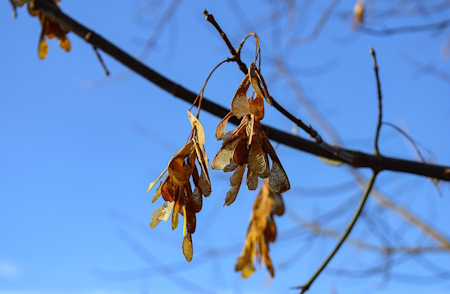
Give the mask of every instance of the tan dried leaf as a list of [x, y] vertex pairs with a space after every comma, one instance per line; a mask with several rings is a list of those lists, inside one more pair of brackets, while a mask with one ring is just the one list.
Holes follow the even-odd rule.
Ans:
[[258, 140], [253, 140], [252, 144], [250, 145], [250, 149], [248, 155], [248, 168], [253, 174], [257, 176], [262, 177], [262, 175], [266, 175], [266, 171], [268, 168], [264, 153], [260, 144]]
[[179, 157], [174, 159], [170, 162], [168, 172], [169, 172], [169, 176], [172, 180], [173, 183], [178, 186], [182, 186], [188, 182], [191, 174], [192, 174], [192, 168], [188, 164], [184, 165], [184, 158]]
[[[205, 170], [206, 172], [209, 165], [208, 157], [207, 156], [206, 152], [204, 148], [204, 145], [200, 145], [198, 146], [201, 152], [204, 166], [205, 166]], [[209, 181], [209, 176], [208, 179]]]
[[248, 146], [250, 146], [252, 142], [254, 131], [254, 122], [255, 120], [254, 115], [250, 115], [250, 119], [248, 121], [246, 125], [246, 134], [248, 138], [247, 143]]
[[261, 178], [268, 178], [270, 175], [270, 168], [269, 161], [267, 153], [263, 152], [265, 163], [266, 168], [262, 174], [258, 176]]
[[167, 221], [170, 216], [171, 213], [174, 206], [175, 201], [166, 201], [163, 205], [155, 210], [152, 215], [152, 222], [151, 220], [150, 226], [152, 229], [158, 225], [161, 220]]
[[272, 263], [269, 255], [269, 251], [267, 250], [264, 256], [264, 262], [266, 265], [267, 269], [268, 269], [270, 274], [273, 279], [274, 275], [274, 271]]
[[198, 187], [195, 187], [194, 192], [192, 192], [190, 184], [186, 184], [184, 188], [185, 192], [186, 200], [186, 209], [193, 212], [197, 213], [198, 212], [202, 209], [202, 196]]
[[174, 230], [177, 228], [179, 221], [179, 213], [181, 206], [181, 197], [178, 197], [178, 198], [174, 206], [172, 217], [172, 230]]
[[175, 186], [171, 183], [170, 178], [171, 177], [167, 176], [161, 188], [161, 194], [164, 200], [167, 201], [174, 201], [175, 197]]
[[187, 232], [192, 235], [195, 231], [196, 227], [196, 216], [195, 212], [194, 212], [187, 210], [185, 215]]
[[199, 144], [204, 145], [205, 143], [205, 135], [203, 127], [197, 117], [195, 116], [188, 110], [189, 119], [192, 126], [196, 131], [197, 136], [197, 140]]
[[160, 182], [160, 184], [157, 190], [155, 195], [154, 196], [152, 200], [152, 204], [153, 203], [158, 199], [161, 194], [161, 189], [163, 182]]
[[216, 139], [219, 140], [223, 139], [224, 133], [225, 135], [226, 125], [227, 123], [230, 118], [234, 116], [232, 112], [230, 111], [222, 120], [219, 124], [216, 129]]
[[240, 257], [239, 257], [236, 265], [235, 266], [235, 271], [239, 271], [243, 269], [246, 264], [251, 258], [251, 254], [252, 248], [251, 249], [252, 243], [247, 239], [246, 239], [243, 250]]
[[148, 189], [147, 192], [149, 192], [153, 187], [162, 177], [168, 169], [167, 167], [158, 177], [156, 180], [151, 183], [150, 184]]
[[256, 65], [253, 63], [250, 64], [248, 72], [250, 77], [250, 78], [252, 86], [257, 95], [261, 97], [265, 97], [264, 96], [256, 70], [257, 70]]
[[241, 165], [245, 165], [248, 161], [249, 150], [248, 147], [246, 138], [241, 138], [243, 139], [239, 139], [236, 145], [233, 156], [233, 160], [236, 164]]
[[249, 100], [250, 106], [250, 110], [253, 115], [254, 115], [256, 120], [262, 120], [264, 117], [264, 102], [262, 97], [257, 94], [256, 95], [255, 99], [251, 99]]
[[364, 7], [364, 0], [357, 0], [355, 5], [353, 9], [354, 21], [357, 23], [363, 23]]
[[194, 165], [193, 174], [192, 172], [192, 177], [194, 185], [194, 186], [198, 186], [199, 177], [198, 173], [198, 169], [197, 169], [196, 165]]
[[251, 81], [252, 86], [256, 93], [258, 95], [261, 97], [265, 97], [266, 101], [272, 106], [272, 103], [271, 98], [268, 92], [268, 90], [263, 77], [259, 71], [254, 63], [252, 63], [249, 67], [249, 73]]
[[264, 133], [263, 141], [263, 145], [262, 147], [264, 151], [268, 153], [272, 160], [272, 167], [270, 172], [269, 181], [269, 185], [275, 193], [284, 193], [290, 189], [290, 185], [289, 180], [287, 176], [275, 151], [269, 141], [266, 135]]
[[239, 86], [232, 101], [231, 106], [231, 110], [234, 115], [239, 119], [244, 116], [248, 114], [250, 114], [250, 107], [249, 102], [247, 98], [247, 93], [250, 83], [248, 75], [246, 75]]
[[191, 234], [187, 233], [185, 236], [182, 243], [182, 247], [183, 253], [185, 257], [188, 262], [191, 262], [193, 257], [193, 247]]
[[210, 195], [212, 191], [210, 182], [208, 177], [206, 173], [202, 170], [201, 173], [199, 180], [198, 185], [201, 190], [202, 194], [206, 197], [210, 196]]
[[43, 36], [42, 37], [39, 42], [38, 51], [38, 55], [40, 59], [45, 59], [48, 53], [48, 46]]
[[[208, 163], [207, 162], [206, 153], [203, 152], [205, 151], [199, 148], [203, 145], [198, 145], [195, 141], [194, 143], [195, 149], [197, 156], [197, 160], [199, 163], [201, 167], [201, 175], [199, 180], [202, 181], [202, 184], [205, 188], [206, 193], [207, 191], [207, 186], [209, 186], [209, 190], [211, 190], [211, 187], [208, 173], [207, 172], [207, 167]], [[210, 194], [206, 195], [204, 196], [210, 196], [208, 195]], [[204, 183], [206, 180], [206, 184]], [[205, 161], [206, 158], [206, 163]]]
[[270, 215], [269, 217], [269, 221], [268, 219], [266, 227], [264, 234], [265, 236], [265, 240], [268, 242], [274, 242], [276, 239], [277, 234], [276, 229], [276, 227], [273, 219]]
[[190, 194], [188, 197], [188, 201], [187, 205], [188, 209], [196, 213], [200, 211], [202, 207], [202, 194], [200, 188], [197, 186], [195, 186], [195, 188], [192, 194], [192, 197]]
[[240, 185], [243, 177], [243, 175], [245, 171], [245, 165], [241, 166], [240, 166], [235, 170], [230, 178], [230, 182], [231, 186], [233, 186]]
[[60, 47], [67, 52], [69, 52], [71, 48], [71, 46], [70, 42], [65, 36], [61, 36], [59, 40]]
[[281, 194], [277, 193], [274, 193], [272, 194], [275, 201], [275, 203], [273, 209], [273, 213], [276, 215], [280, 216], [284, 214], [285, 210], [284, 203]]
[[[192, 139], [189, 143], [184, 146], [173, 156], [169, 162], [168, 167], [168, 172], [169, 176], [175, 185], [182, 186], [187, 182], [189, 178], [192, 173], [192, 170], [194, 165], [195, 157], [189, 155], [192, 153], [194, 143]], [[188, 164], [184, 165], [185, 158], [189, 156], [188, 160]]]
[[280, 162], [272, 158], [272, 167], [269, 178], [269, 184], [275, 193], [283, 193], [289, 190], [290, 188], [290, 184], [287, 176]]
[[246, 183], [247, 181], [247, 186], [249, 190], [256, 190], [258, 186], [258, 176], [257, 176], [250, 171], [250, 169], [248, 169], [247, 174]]
[[255, 269], [253, 263], [253, 256], [255, 252], [254, 243], [253, 241], [248, 238], [247, 238], [242, 252], [240, 257], [238, 257], [237, 263], [235, 266], [235, 271], [241, 271], [241, 275], [245, 278], [249, 278], [255, 271]]
[[235, 146], [236, 148], [237, 139], [233, 139], [235, 140], [229, 140], [224, 142], [221, 148], [213, 159], [211, 167], [216, 170], [223, 170], [225, 166], [227, 166], [230, 162], [233, 157]]
[[226, 172], [234, 171], [238, 166], [232, 159], [228, 165], [224, 167], [223, 171]]
[[247, 279], [248, 278], [255, 272], [255, 270], [254, 266], [252, 262], [248, 262], [244, 267], [242, 270], [242, 277]]
[[243, 176], [245, 169], [245, 165], [241, 166], [238, 166], [230, 178], [230, 182], [231, 186], [230, 190], [227, 193], [225, 200], [225, 205], [229, 206], [230, 205], [234, 202], [236, 198], [239, 191]]
[[238, 186], [231, 186], [230, 190], [227, 192], [225, 200], [225, 205], [229, 206], [230, 205], [235, 201], [240, 188], [240, 185], [236, 185]]

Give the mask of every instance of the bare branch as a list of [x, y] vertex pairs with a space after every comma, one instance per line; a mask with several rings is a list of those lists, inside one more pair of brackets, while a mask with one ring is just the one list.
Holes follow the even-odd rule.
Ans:
[[291, 40], [290, 42], [295, 45], [308, 43], [314, 40], [320, 33], [322, 29], [337, 6], [339, 4], [340, 0], [332, 0], [326, 9], [325, 9], [316, 25], [313, 30], [310, 34], [302, 38], [296, 39]]
[[359, 25], [357, 28], [357, 32], [380, 37], [387, 36], [391, 36], [400, 34], [433, 31], [440, 31], [445, 29], [450, 26], [450, 19], [445, 20], [433, 23], [426, 24], [413, 26], [407, 26], [392, 28], [380, 29], [375, 29]]
[[358, 218], [361, 213], [365, 203], [371, 191], [377, 175], [377, 171], [376, 173], [375, 170], [367, 185], [359, 204], [355, 213], [353, 217], [339, 241], [334, 249], [323, 263], [316, 272], [305, 285], [294, 288], [297, 289], [301, 289], [301, 294], [306, 292], [310, 287], [315, 280], [321, 273], [325, 268], [337, 252], [341, 246], [345, 241], [353, 228]]
[[94, 45], [94, 50], [99, 61], [104, 71], [106, 76], [109, 76], [110, 74], [103, 60], [96, 47]]
[[[145, 65], [91, 30], [85, 27], [63, 13], [60, 9], [48, 2], [43, 0], [34, 0], [34, 9], [38, 9], [47, 17], [53, 21], [60, 24], [85, 40], [92, 45], [103, 51], [149, 81], [166, 91], [181, 99], [192, 103], [198, 95], [192, 92], [168, 79]], [[383, 157], [378, 157], [357, 151], [342, 149], [346, 152], [352, 154], [353, 160], [347, 163], [354, 168], [361, 168], [368, 167], [379, 171], [386, 170], [409, 173], [438, 179], [446, 181], [450, 181], [450, 167], [428, 164], [395, 158]], [[264, 131], [270, 139], [299, 150], [315, 155], [334, 160], [342, 160], [338, 155], [322, 148], [313, 142], [290, 134], [268, 126], [263, 126]], [[229, 110], [205, 98], [203, 98], [202, 107], [205, 111], [222, 118], [229, 113]], [[234, 124], [239, 124], [236, 118], [229, 121]]]
[[377, 87], [378, 99], [378, 109], [379, 113], [378, 118], [378, 122], [376, 131], [375, 142], [375, 155], [380, 155], [379, 150], [378, 144], [380, 131], [382, 123], [382, 98], [379, 74], [378, 70], [379, 70], [376, 57], [376, 54], [373, 48], [374, 47], [370, 47], [370, 52], [373, 58], [374, 66], [374, 70], [376, 78]]

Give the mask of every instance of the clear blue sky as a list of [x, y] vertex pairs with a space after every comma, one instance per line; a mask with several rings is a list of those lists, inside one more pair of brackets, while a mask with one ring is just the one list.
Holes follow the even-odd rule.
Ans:
[[[306, 281], [332, 249], [337, 240], [321, 237], [312, 240], [294, 220], [297, 215], [309, 221], [345, 203], [347, 212], [335, 221], [322, 226], [341, 232], [356, 208], [361, 191], [355, 183], [348, 191], [337, 190], [324, 196], [320, 189], [351, 181], [353, 177], [345, 167], [331, 167], [313, 156], [279, 145], [277, 151], [291, 181], [292, 189], [284, 197], [288, 213], [276, 220], [280, 239], [270, 247], [277, 277], [271, 280], [264, 266], [246, 281], [234, 272], [234, 264], [241, 251], [255, 194], [242, 186], [235, 204], [222, 208], [230, 176], [219, 171], [210, 171], [214, 192], [205, 201], [197, 220], [197, 232], [193, 235], [194, 259], [192, 263], [185, 262], [181, 249], [182, 233], [180, 228], [173, 232], [166, 222], [151, 231], [149, 224], [152, 213], [162, 202], [151, 204], [153, 193], [146, 194], [147, 187], [166, 166], [171, 156], [183, 146], [191, 128], [187, 114], [188, 104], [173, 97], [137, 75], [130, 73], [120, 64], [106, 55], [101, 54], [112, 76], [106, 79], [91, 46], [73, 34], [68, 34], [73, 49], [68, 54], [61, 50], [56, 41], [49, 41], [49, 54], [43, 62], [36, 55], [41, 25], [24, 8], [18, 10], [19, 17], [13, 21], [9, 1], [0, 1], [1, 46], [0, 55], [0, 294], [71, 293], [183, 293], [200, 287], [215, 293], [285, 293]], [[345, 147], [372, 153], [377, 113], [376, 87], [369, 46], [373, 45], [378, 54], [385, 120], [397, 124], [434, 153], [423, 153], [438, 164], [450, 165], [450, 85], [435, 77], [421, 73], [404, 59], [405, 54], [449, 71], [450, 61], [441, 56], [441, 50], [449, 36], [424, 33], [387, 38], [368, 37], [352, 32], [349, 22], [333, 16], [316, 41], [288, 52], [288, 40], [310, 32], [324, 7], [319, 4], [304, 16], [308, 21], [291, 24], [288, 15], [274, 32], [267, 14], [278, 9], [280, 5], [254, 1], [233, 12], [226, 1], [184, 1], [180, 6], [145, 61], [150, 67], [195, 92], [199, 91], [212, 68], [229, 54], [218, 34], [204, 19], [203, 8], [213, 14], [236, 46], [247, 32], [255, 30], [262, 40], [262, 70], [272, 95], [293, 113], [308, 123], [316, 124], [316, 118], [309, 115], [270, 60], [272, 56], [282, 57], [302, 86], [305, 94], [336, 130]], [[65, 1], [60, 6], [65, 12], [134, 56], [138, 56], [166, 5], [144, 15], [146, 20], [139, 20], [136, 13], [146, 1]], [[309, 293], [431, 293], [450, 293], [449, 280], [430, 279], [402, 282], [393, 275], [386, 284], [382, 275], [357, 280], [333, 274], [332, 269], [359, 269], [383, 263], [381, 257], [346, 245], [329, 266], [332, 270], [321, 275]], [[448, 184], [440, 183], [442, 197], [429, 179], [383, 172], [376, 185], [387, 197], [404, 206], [446, 236], [450, 236], [450, 192]], [[366, 219], [359, 222], [351, 237], [384, 246], [371, 229], [390, 225], [386, 238], [406, 246], [435, 245], [434, 241], [406, 225], [395, 213], [383, 212], [373, 199], [369, 199]], [[205, 91], [207, 97], [227, 107], [243, 76], [235, 64], [225, 64], [215, 73]], [[401, 257], [393, 261], [396, 272], [428, 277], [433, 273], [450, 270], [450, 254], [429, 254], [424, 259], [441, 267], [426, 270], [423, 264]], [[382, 130], [380, 148], [384, 155], [419, 160], [409, 143], [396, 132], [387, 127]], [[220, 147], [213, 136], [219, 119], [203, 112], [201, 118], [207, 136], [206, 150], [211, 159]], [[267, 108], [265, 122], [291, 133], [293, 124], [274, 110]], [[253, 44], [249, 41], [243, 56], [247, 65], [252, 58]], [[341, 2], [336, 11], [351, 11], [354, 1]], [[245, 26], [247, 18], [258, 24]], [[429, 17], [422, 21], [433, 21], [438, 18]]]

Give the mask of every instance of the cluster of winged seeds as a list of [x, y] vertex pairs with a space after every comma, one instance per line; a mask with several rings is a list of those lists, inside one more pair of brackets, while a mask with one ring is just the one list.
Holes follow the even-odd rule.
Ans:
[[[153, 212], [150, 225], [153, 229], [162, 220], [167, 221], [172, 213], [172, 229], [175, 230], [178, 225], [178, 218], [180, 213], [184, 217], [183, 234], [185, 236], [182, 243], [183, 253], [187, 261], [191, 262], [193, 255], [192, 235], [195, 231], [196, 227], [196, 215], [202, 208], [202, 194], [206, 197], [211, 194], [211, 185], [207, 169], [208, 165], [208, 160], [204, 149], [205, 137], [204, 130], [198, 119], [189, 111], [188, 112], [190, 121], [193, 128], [192, 138], [186, 145], [173, 156], [169, 162], [168, 166], [155, 181], [150, 184], [148, 191], [167, 173], [165, 179], [160, 184], [152, 201], [153, 204], [161, 195], [164, 200], [164, 204]], [[196, 160], [200, 167], [200, 175], [196, 164]], [[195, 188], [192, 189], [190, 178]]]
[[[271, 105], [271, 99], [268, 93], [267, 88], [261, 75], [253, 62], [249, 68], [248, 74], [244, 77], [235, 94], [231, 104], [231, 112], [221, 120], [216, 130], [216, 138], [223, 141], [222, 147], [212, 161], [212, 168], [218, 170], [229, 172], [233, 171], [230, 181], [231, 187], [226, 196], [225, 205], [231, 205], [235, 200], [239, 191], [246, 166], [247, 166], [246, 184], [249, 190], [256, 190], [258, 185], [258, 178], [269, 178], [269, 185], [275, 193], [283, 193], [290, 189], [290, 184], [286, 174], [275, 151], [261, 126], [260, 122], [264, 117], [264, 105], [263, 96]], [[234, 116], [241, 120], [239, 126], [233, 130], [225, 133], [225, 128], [228, 120]], [[251, 83], [254, 95], [249, 98], [246, 95]], [[272, 168], [269, 167], [268, 155], [272, 161]]]
[[[254, 270], [253, 262], [255, 254], [259, 260], [263, 259], [273, 277], [273, 269], [268, 252], [268, 243], [275, 240], [276, 230], [273, 218], [274, 213], [280, 215], [285, 211], [280, 194], [290, 189], [290, 183], [277, 155], [262, 127], [260, 122], [264, 117], [264, 97], [271, 105], [271, 98], [259, 69], [252, 62], [247, 74], [239, 86], [232, 100], [230, 113], [223, 118], [216, 130], [216, 138], [223, 141], [222, 146], [213, 160], [212, 168], [227, 172], [234, 171], [230, 178], [231, 188], [227, 193], [225, 200], [225, 205], [231, 205], [235, 200], [239, 191], [246, 167], [247, 171], [246, 181], [249, 190], [256, 190], [258, 186], [258, 178], [266, 179], [261, 191], [256, 200], [243, 254], [238, 260], [236, 270], [242, 270], [243, 276], [248, 277]], [[204, 148], [205, 138], [204, 130], [197, 117], [188, 111], [189, 119], [193, 128], [188, 143], [171, 158], [167, 167], [155, 181], [151, 183], [148, 192], [167, 173], [166, 177], [160, 183], [152, 202], [156, 202], [160, 195], [165, 201], [162, 206], [153, 212], [150, 225], [153, 229], [162, 220], [167, 221], [172, 214], [172, 229], [177, 228], [179, 213], [184, 217], [183, 232], [185, 236], [182, 243], [183, 253], [187, 261], [191, 261], [193, 256], [192, 236], [196, 228], [196, 215], [202, 208], [202, 196], [208, 197], [211, 193], [211, 185], [207, 169], [208, 161]], [[226, 125], [229, 119], [234, 116], [241, 120], [239, 126], [234, 130], [225, 133]], [[252, 96], [246, 97], [251, 84], [253, 91]], [[200, 175], [197, 167], [196, 160], [200, 168]], [[271, 168], [269, 162], [269, 155], [272, 162]]]
[[257, 261], [261, 264], [263, 260], [272, 277], [274, 276], [274, 271], [269, 254], [269, 243], [275, 241], [276, 237], [276, 228], [274, 220], [274, 214], [280, 216], [284, 213], [284, 206], [281, 194], [275, 193], [270, 187], [266, 178], [254, 203], [254, 204], [249, 226], [243, 250], [235, 266], [235, 271], [241, 271], [244, 278], [248, 278], [255, 270], [254, 263], [254, 258], [256, 255]]
[[[32, 16], [36, 16], [40, 21], [42, 28], [38, 49], [38, 55], [40, 59], [44, 59], [48, 52], [48, 46], [46, 42], [45, 37], [53, 40], [56, 36], [59, 40], [59, 43], [62, 49], [63, 49], [67, 52], [71, 50], [71, 45], [69, 41], [66, 36], [67, 31], [58, 24], [49, 20], [46, 16], [41, 13], [40, 11], [33, 9], [32, 4], [29, 4], [28, 7], [29, 12]], [[26, 1], [22, 0], [11, 0], [13, 7], [19, 7], [24, 5]], [[56, 5], [60, 4], [60, 0], [46, 0]]]

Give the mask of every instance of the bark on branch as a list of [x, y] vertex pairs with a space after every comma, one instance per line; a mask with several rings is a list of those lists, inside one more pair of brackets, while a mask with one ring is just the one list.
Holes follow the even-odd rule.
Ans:
[[[82, 38], [96, 48], [101, 50], [144, 78], [178, 98], [193, 104], [197, 94], [170, 80], [142, 63], [119, 48], [93, 31], [87, 28], [62, 12], [60, 9], [48, 1], [42, 0], [34, 0], [34, 8], [40, 11], [48, 18], [53, 21], [58, 23]], [[395, 158], [377, 156], [357, 151], [345, 149], [341, 149], [353, 154], [353, 160], [346, 163], [355, 168], [370, 168], [375, 171], [379, 171], [387, 170], [424, 176], [450, 182], [450, 167], [428, 164]], [[268, 126], [263, 125], [263, 128], [269, 138], [282, 144], [315, 155], [334, 160], [341, 160], [338, 156], [322, 148], [314, 142], [290, 134]], [[229, 110], [203, 97], [202, 105], [202, 109], [212, 114], [222, 118], [229, 112]], [[229, 121], [234, 124], [238, 124], [238, 120], [234, 119]]]

